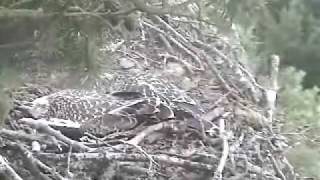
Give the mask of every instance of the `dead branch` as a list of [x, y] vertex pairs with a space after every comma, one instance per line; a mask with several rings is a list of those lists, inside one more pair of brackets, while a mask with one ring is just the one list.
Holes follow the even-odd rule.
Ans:
[[30, 142], [37, 141], [41, 143], [49, 145], [53, 145], [57, 146], [58, 145], [56, 142], [52, 141], [52, 139], [47, 137], [47, 135], [42, 135], [40, 134], [36, 135], [32, 134], [28, 134], [22, 131], [16, 131], [5, 129], [0, 129], [0, 136], [14, 141], [18, 140]]
[[53, 136], [59, 140], [70, 145], [71, 146], [77, 151], [88, 151], [92, 149], [88, 147], [79, 142], [73, 140], [65, 136], [59, 131], [57, 131], [52, 128], [45, 123], [41, 121], [39, 121], [29, 118], [23, 118], [18, 121], [20, 122], [29, 125], [37, 130], [42, 131], [48, 134]]
[[237, 116], [242, 117], [246, 117], [245, 119], [248, 124], [249, 125], [254, 128], [257, 128], [268, 127], [268, 119], [260, 113], [249, 108], [244, 109], [236, 106], [234, 111]]
[[151, 171], [149, 169], [138, 167], [133, 164], [129, 165], [131, 164], [125, 163], [120, 163], [120, 169], [126, 172], [134, 174], [147, 174]]
[[268, 107], [267, 114], [269, 122], [272, 123], [273, 121], [276, 101], [278, 88], [278, 80], [277, 82], [278, 76], [280, 61], [280, 59], [278, 55], [272, 55], [270, 60], [271, 68], [269, 73], [270, 83], [270, 87], [266, 89], [266, 98]]
[[18, 149], [22, 155], [24, 164], [26, 169], [30, 170], [29, 171], [32, 175], [34, 177], [37, 179], [46, 180], [50, 180], [49, 177], [41, 172], [36, 163], [36, 161], [34, 157], [33, 158], [32, 153], [27, 150], [23, 145], [19, 144], [14, 144], [15, 147], [18, 148]]
[[154, 18], [162, 24], [165, 25], [166, 28], [181, 40], [184, 42], [182, 43], [189, 43], [187, 39], [186, 39], [179, 33], [167, 23], [158, 16], [154, 16]]
[[35, 41], [31, 40], [27, 40], [25, 41], [17, 42], [5, 44], [0, 44], [0, 49], [2, 50], [14, 48], [20, 48], [34, 45]]
[[222, 118], [220, 118], [219, 123], [219, 132], [220, 136], [223, 140], [223, 149], [221, 158], [218, 166], [214, 174], [214, 177], [219, 180], [222, 180], [222, 173], [225, 167], [226, 162], [228, 157], [229, 151], [228, 137], [225, 130], [225, 120]]
[[163, 34], [159, 34], [159, 37], [164, 44], [168, 51], [172, 54], [174, 51], [171, 45], [167, 39]]
[[[192, 74], [193, 72], [192, 68], [193, 66], [189, 63], [181, 59], [180, 59], [176, 56], [166, 53], [167, 54], [158, 54], [162, 57], [164, 57], [164, 59], [168, 59], [169, 58], [174, 60], [178, 62], [181, 62], [184, 66], [188, 72], [188, 73]], [[168, 62], [166, 61], [164, 64], [165, 64]]]
[[168, 39], [184, 51], [188, 54], [199, 64], [199, 68], [198, 68], [191, 66], [195, 69], [199, 70], [203, 70], [203, 65], [200, 59], [197, 55], [187, 48], [177, 40], [172, 37], [160, 29], [154, 26], [153, 25], [146, 22], [143, 22], [143, 25], [145, 25], [152, 29], [153, 29], [161, 33], [166, 36], [167, 36]]
[[270, 156], [273, 166], [274, 167], [277, 174], [277, 176], [281, 178], [281, 180], [286, 180], [286, 178], [282, 171], [281, 170], [277, 161], [274, 156], [271, 155], [271, 158]]
[[[75, 161], [84, 160], [99, 160], [103, 159], [112, 161], [113, 160], [119, 161], [123, 161], [144, 162], [149, 161], [149, 158], [145, 156], [140, 154], [118, 153], [109, 152], [105, 152], [103, 153], [72, 153], [70, 157], [71, 159]], [[159, 155], [149, 155], [156, 161], [158, 161], [162, 163], [170, 165], [174, 165], [182, 167], [195, 169], [209, 171], [213, 170], [214, 166], [207, 164], [196, 162], [186, 160], [161, 154]], [[34, 155], [42, 159], [60, 160], [65, 160], [68, 158], [68, 154], [60, 154], [42, 153], [41, 153]]]
[[[153, 125], [147, 123], [127, 131], [112, 133], [107, 132], [103, 138], [93, 132], [91, 136], [86, 139], [82, 138], [83, 143], [72, 141], [49, 127], [57, 127], [48, 122], [44, 125], [39, 121], [31, 119], [31, 123], [24, 123], [40, 131], [39, 137], [21, 132], [4, 131], [0, 129], [0, 136], [5, 140], [4, 145], [11, 141], [14, 143], [18, 141], [27, 151], [26, 155], [31, 155], [31, 166], [35, 166], [39, 169], [22, 169], [39, 175], [39, 170], [47, 176], [63, 180], [59, 173], [63, 174], [70, 169], [75, 176], [82, 176], [82, 172], [90, 179], [117, 176], [119, 171], [126, 176], [126, 172], [132, 172], [132, 176], [153, 176], [169, 178], [170, 173], [182, 174], [189, 178], [189, 174], [205, 173], [210, 180], [214, 174], [216, 179], [239, 180], [255, 177], [263, 179], [279, 180], [282, 175], [291, 180], [294, 173], [285, 160], [276, 154], [284, 150], [275, 145], [286, 141], [280, 140], [272, 146], [266, 146], [269, 137], [279, 138], [278, 134], [266, 130], [265, 126], [271, 129], [268, 125], [268, 120], [260, 111], [251, 97], [252, 92], [246, 89], [253, 87], [257, 90], [259, 95], [263, 88], [256, 84], [253, 77], [237, 59], [237, 53], [233, 52], [232, 46], [225, 42], [228, 48], [222, 51], [212, 48], [216, 47], [216, 39], [221, 40], [217, 31], [203, 24], [200, 28], [196, 27], [196, 32], [183, 22], [176, 21], [167, 23], [157, 16], [157, 20], [151, 19], [149, 15], [153, 16], [149, 9], [140, 14], [144, 21], [140, 20], [140, 33], [134, 40], [122, 40], [113, 51], [109, 48], [112, 52], [112, 57], [134, 59], [136, 65], [131, 70], [137, 73], [156, 72], [156, 76], [164, 73], [162, 59], [173, 59], [183, 63], [190, 70], [198, 68], [198, 61], [204, 65], [205, 71], [194, 71], [199, 89], [195, 88], [190, 90], [190, 95], [204, 107], [203, 111], [195, 113], [194, 118], [185, 117], [178, 107], [171, 108], [178, 111], [186, 121], [170, 121]], [[111, 12], [103, 12], [102, 7], [95, 6], [93, 12], [87, 12], [86, 8], [67, 9], [61, 16], [76, 18], [81, 17], [97, 18], [101, 21], [105, 21], [106, 17], [120, 15], [121, 11]], [[64, 154], [60, 154], [50, 148], [32, 151], [31, 142], [36, 142], [59, 146], [59, 144], [70, 145], [70, 151]], [[146, 137], [159, 133], [164, 127], [179, 133], [172, 133], [164, 138], [153, 136], [157, 141], [145, 141]], [[161, 6], [145, 3], [146, 7], [131, 8], [142, 12], [146, 8], [156, 8]], [[104, 164], [102, 171], [93, 166], [100, 162], [104, 163], [112, 160], [112, 165]], [[10, 151], [3, 151], [8, 157], [14, 161], [15, 168], [18, 160], [13, 157]], [[268, 153], [275, 158], [277, 165], [280, 169], [274, 168], [270, 156], [264, 157]], [[200, 6], [195, 0], [183, 1], [188, 5]], [[171, 7], [166, 6], [165, 1], [159, 12], [169, 11]], [[202, 45], [197, 44], [197, 40], [187, 38], [191, 32], [192, 37], [201, 39]], [[201, 28], [205, 28], [205, 32], [215, 31], [215, 35], [208, 36]], [[120, 41], [108, 32], [115, 40], [111, 40], [113, 45]], [[54, 139], [47, 142], [43, 133]], [[164, 43], [159, 43], [159, 34], [162, 39]], [[179, 84], [178, 80], [171, 78], [175, 83]], [[111, 64], [101, 62], [106, 67]], [[200, 125], [194, 123], [195, 119], [199, 121]], [[141, 4], [145, 1], [136, 0]], [[18, 174], [22, 171], [15, 169]], [[18, 103], [22, 104], [18, 97]], [[195, 22], [200, 24], [201, 20]]]
[[0, 174], [5, 176], [6, 177], [11, 180], [23, 180], [15, 171], [8, 163], [6, 159], [4, 157], [0, 155]]
[[188, 54], [197, 62], [199, 66], [198, 68], [194, 67], [193, 68], [197, 70], [203, 71], [204, 70], [202, 61], [200, 59], [197, 55], [190, 50], [178, 41], [172, 37], [171, 36], [167, 37], [175, 44], [180, 48], [186, 52]]
[[159, 123], [155, 125], [147, 127], [146, 129], [142, 131], [137, 135], [133, 138], [126, 142], [133, 145], [137, 145], [144, 140], [145, 137], [150, 135], [155, 132], [160, 130], [169, 128], [170, 129], [177, 129], [177, 127], [178, 125], [176, 120], [172, 120], [174, 121], [171, 121]]
[[33, 156], [32, 152], [31, 152], [23, 145], [18, 143], [10, 142], [6, 144], [10, 147], [10, 149], [17, 151], [22, 155], [25, 166], [25, 168], [29, 170], [33, 175], [35, 177], [37, 177], [37, 179], [48, 179], [48, 178], [40, 169], [48, 173], [49, 173], [58, 180], [68, 180], [62, 176], [57, 172], [56, 172], [54, 168], [51, 168]]
[[104, 18], [109, 17], [120, 16], [127, 15], [133, 12], [138, 9], [133, 8], [123, 11], [112, 12], [106, 11], [108, 12], [92, 12], [88, 11], [70, 12], [45, 12], [41, 9], [33, 10], [35, 9], [16, 9], [0, 8], [0, 18], [9, 18], [7, 19], [14, 18], [30, 18], [35, 19], [48, 18], [59, 15], [61, 16], [68, 17], [78, 17], [83, 16], [100, 17]]

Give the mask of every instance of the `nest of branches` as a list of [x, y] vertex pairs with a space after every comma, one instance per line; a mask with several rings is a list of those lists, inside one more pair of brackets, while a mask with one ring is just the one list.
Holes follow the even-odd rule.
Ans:
[[[205, 108], [205, 112], [199, 116], [199, 120], [211, 123], [210, 128], [204, 128], [192, 129], [183, 121], [176, 119], [128, 130], [108, 134], [102, 139], [86, 133], [88, 140], [76, 141], [66, 136], [42, 121], [35, 120], [27, 116], [16, 107], [10, 113], [8, 127], [0, 130], [1, 145], [0, 172], [9, 179], [84, 179], [222, 179], [226, 180], [247, 179], [268, 179], [276, 180], [295, 179], [295, 172], [284, 156], [286, 148], [285, 138], [280, 135], [276, 119], [275, 113], [276, 79], [278, 58], [274, 57], [274, 70], [270, 76], [270, 86], [263, 87], [256, 83], [254, 77], [241, 61], [244, 53], [235, 35], [231, 37], [227, 37], [215, 32], [215, 27], [205, 26], [199, 22], [168, 17], [154, 16], [140, 19], [140, 24], [137, 36], [129, 40], [121, 40], [108, 41], [105, 49], [101, 49], [117, 63], [116, 71], [133, 71], [137, 73], [146, 71], [154, 73], [154, 76], [165, 79], [185, 90]], [[43, 85], [29, 84], [12, 92], [17, 107], [22, 102], [31, 101], [59, 90]], [[105, 86], [103, 79], [96, 79], [93, 88], [99, 91]], [[107, 73], [112, 74], [113, 70], [109, 68]], [[100, 77], [106, 76], [104, 71]]]

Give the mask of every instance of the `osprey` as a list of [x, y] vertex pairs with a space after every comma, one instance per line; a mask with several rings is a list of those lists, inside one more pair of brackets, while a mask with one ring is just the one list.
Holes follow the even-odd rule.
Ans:
[[31, 107], [28, 108], [28, 112], [35, 118], [44, 118], [48, 120], [51, 118], [57, 118], [77, 123], [79, 125], [81, 132], [88, 132], [97, 135], [104, 135], [115, 130], [125, 130], [133, 128], [143, 122], [157, 122], [175, 118], [181, 120], [185, 119], [192, 120], [190, 125], [196, 128], [200, 127], [199, 118], [203, 111], [200, 105], [183, 91], [176, 86], [163, 80], [147, 74], [134, 74], [118, 73], [107, 79], [108, 83], [106, 87], [106, 93], [90, 90], [69, 89], [60, 91], [37, 99], [33, 101]]
[[111, 94], [115, 96], [121, 97], [125, 97], [134, 95], [138, 97], [148, 97], [159, 98], [163, 104], [169, 108], [172, 112], [173, 116], [177, 118], [182, 118], [187, 116], [191, 117], [195, 117], [200, 115], [204, 113], [204, 110], [199, 103], [189, 96], [186, 92], [175, 85], [171, 83], [160, 77], [157, 77], [149, 73], [145, 73], [141, 74], [137, 73], [128, 73], [124, 72], [122, 73], [118, 73], [114, 75], [110, 76], [106, 76], [108, 80], [108, 87], [106, 91]]
[[[130, 129], [138, 125], [144, 121], [149, 121], [153, 119], [168, 119], [172, 118], [171, 111], [165, 106], [161, 102], [159, 98], [145, 97], [122, 98], [108, 94], [99, 93], [95, 91], [72, 89], [68, 89], [35, 99], [29, 107], [24, 107], [31, 115], [34, 119], [46, 119], [50, 122], [50, 118], [56, 118], [61, 120], [70, 121], [79, 125], [82, 134], [84, 132], [88, 132], [97, 135], [104, 135], [115, 130], [125, 130]], [[60, 130], [63, 129], [67, 131], [66, 127], [55, 127]]]

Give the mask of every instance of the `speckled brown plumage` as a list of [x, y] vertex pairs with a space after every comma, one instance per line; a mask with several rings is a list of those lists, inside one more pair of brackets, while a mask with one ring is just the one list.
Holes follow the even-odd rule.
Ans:
[[109, 80], [108, 93], [103, 93], [95, 91], [70, 89], [61, 91], [39, 98], [32, 102], [31, 114], [36, 118], [47, 118], [51, 117], [68, 120], [79, 123], [82, 131], [89, 132], [93, 134], [104, 134], [116, 129], [123, 130], [133, 128], [138, 124], [145, 121], [149, 122], [153, 120], [164, 120], [176, 118], [181, 120], [185, 118], [190, 118], [197, 119], [199, 115], [203, 112], [200, 105], [199, 105], [183, 91], [176, 86], [161, 79], [151, 76], [153, 75], [131, 74], [119, 73]]
[[156, 98], [146, 98], [124, 99], [107, 94], [102, 94], [95, 91], [79, 90], [71, 89], [73, 90], [64, 90], [39, 98], [32, 102], [32, 107], [29, 112], [36, 118], [56, 118], [68, 120], [79, 123], [82, 130], [88, 132], [95, 134], [104, 134], [113, 130], [120, 129], [120, 130], [129, 129], [134, 127], [143, 120], [147, 120], [153, 118], [155, 114], [158, 114], [161, 106]]
[[202, 114], [204, 111], [200, 104], [195, 100], [189, 96], [186, 92], [179, 88], [175, 85], [167, 81], [163, 78], [154, 76], [150, 73], [136, 74], [138, 73], [128, 73], [124, 72], [122, 73], [118, 73], [112, 77], [109, 81], [109, 85], [107, 91], [113, 94], [121, 96], [126, 95], [126, 93], [132, 94], [135, 93], [143, 97], [156, 97], [160, 99], [162, 103], [169, 107], [171, 110], [176, 112], [176, 117], [180, 113], [186, 115], [188, 114], [193, 116], [197, 114]]

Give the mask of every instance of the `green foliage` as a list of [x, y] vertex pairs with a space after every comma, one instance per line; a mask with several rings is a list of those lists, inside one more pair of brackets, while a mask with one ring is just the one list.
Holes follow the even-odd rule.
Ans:
[[7, 89], [9, 89], [17, 87], [22, 84], [17, 74], [17, 70], [13, 68], [8, 68], [10, 65], [2, 63], [0, 66], [0, 90]]
[[310, 125], [314, 128], [320, 128], [320, 123], [317, 122], [320, 118], [320, 95], [319, 97], [320, 89], [316, 87], [312, 89], [304, 89], [302, 85], [303, 79], [305, 76], [305, 72], [299, 71], [292, 67], [282, 69], [280, 83], [282, 87], [279, 96], [279, 105], [284, 111], [286, 115], [286, 128], [294, 129], [300, 126]]
[[[86, 48], [86, 38], [87, 34], [81, 30], [80, 23], [82, 22], [75, 22], [67, 18], [63, 20], [60, 18], [53, 20], [49, 26], [49, 28], [41, 32], [42, 33], [40, 39], [37, 44], [37, 56], [42, 57], [42, 59], [51, 59], [56, 61], [60, 63], [64, 63], [68, 65], [77, 67], [81, 67], [85, 66], [85, 63], [87, 59]], [[91, 29], [94, 30], [94, 28]]]
[[2, 68], [5, 66], [0, 66], [0, 129], [4, 122], [8, 114], [13, 105], [11, 99], [7, 90], [11, 88], [17, 87], [19, 83], [19, 81], [14, 70], [6, 68]]
[[293, 67], [281, 68], [279, 79], [281, 88], [278, 93], [278, 97], [277, 110], [285, 115], [282, 132], [288, 135], [291, 143], [294, 147], [286, 153], [289, 160], [300, 174], [303, 176], [309, 176], [320, 179], [318, 171], [320, 167], [320, 144], [313, 140], [319, 137], [320, 123], [319, 121], [320, 117], [320, 89], [316, 87], [309, 89], [304, 89], [302, 81], [303, 82], [306, 73]]
[[[81, 69], [95, 70], [97, 58], [99, 52], [98, 50], [103, 32], [107, 29], [115, 30], [112, 24], [116, 25], [119, 32], [125, 32], [119, 27], [126, 28], [133, 28], [133, 23], [135, 19], [128, 18], [131, 12], [126, 13], [121, 11], [128, 10], [130, 2], [118, 0], [81, 0], [77, 1], [59, 0], [35, 0], [19, 1], [7, 0], [0, 3], [10, 14], [13, 18], [8, 17], [7, 13], [0, 14], [0, 45], [5, 44], [12, 44], [13, 42], [19, 44], [23, 41], [37, 42], [29, 45], [23, 49], [28, 49], [33, 44], [33, 55], [43, 60], [62, 62], [72, 66]], [[7, 49], [5, 52], [16, 52], [16, 50]], [[19, 16], [15, 16], [15, 13], [20, 13]], [[14, 54], [12, 53], [7, 57], [9, 58]], [[114, 19], [116, 22], [109, 22]]]
[[7, 117], [9, 112], [12, 107], [12, 102], [8, 94], [2, 90], [0, 88], [0, 98], [1, 96], [0, 103], [0, 129], [4, 124], [5, 120]]
[[[78, 18], [58, 16], [53, 18], [52, 18], [49, 28], [43, 30], [38, 45], [39, 55], [48, 59], [54, 59], [72, 66], [77, 67], [81, 69], [86, 68], [91, 69], [96, 62], [96, 57], [91, 57], [87, 52], [97, 53], [98, 42], [96, 37], [101, 36], [103, 25], [94, 18], [90, 17]], [[49, 7], [54, 7], [54, 9], [49, 9], [49, 11], [64, 11], [66, 4], [63, 4], [59, 6], [50, 5]], [[91, 4], [86, 4], [89, 6]]]
[[290, 160], [295, 166], [298, 172], [302, 172], [304, 176], [313, 177], [317, 179], [320, 179], [319, 171], [320, 167], [320, 154], [319, 147], [310, 147], [309, 145], [305, 144], [300, 144], [293, 149], [289, 151], [287, 155]]
[[259, 47], [260, 51], [267, 51], [273, 53], [278, 53], [282, 58], [282, 64], [296, 67], [303, 70], [307, 73], [304, 82], [305, 87], [311, 87], [315, 85], [320, 85], [320, 80], [318, 77], [318, 68], [320, 65], [320, 52], [318, 48], [320, 45], [320, 36], [319, 32], [320, 26], [320, 19], [315, 17], [311, 9], [306, 6], [307, 1], [291, 0], [284, 3], [277, 2], [271, 3], [267, 12], [270, 15], [261, 16], [260, 22], [256, 26], [256, 35], [262, 43]]
[[[320, 145], [318, 145], [314, 142], [312, 140], [319, 136], [320, 124], [319, 120], [320, 118], [320, 89], [316, 87], [309, 89], [304, 88], [303, 83], [306, 73], [293, 67], [283, 67], [280, 71], [280, 80], [279, 78], [281, 89], [279, 90], [278, 101], [278, 110], [285, 114], [284, 126], [283, 127], [283, 132], [289, 134], [293, 133], [296, 134], [298, 128], [305, 127], [309, 130], [293, 136], [289, 136], [292, 142], [300, 142], [302, 144], [288, 152], [288, 158], [301, 175], [310, 176], [320, 179], [318, 173], [320, 158], [319, 151], [313, 150], [316, 148], [320, 149]], [[247, 51], [251, 63], [258, 67], [256, 69], [260, 74], [266, 66], [266, 62], [264, 57], [274, 50], [273, 48], [267, 48], [262, 51], [256, 46], [260, 44], [258, 39], [254, 34], [253, 28], [244, 28], [238, 27], [238, 31], [240, 35], [242, 43]], [[269, 38], [273, 38], [271, 34]]]
[[[320, 80], [318, 77], [318, 71], [320, 64], [320, 52], [317, 47], [320, 47], [320, 20], [319, 15], [320, 1], [316, 0], [305, 1], [297, 0], [260, 0], [256, 1], [250, 0], [218, 0], [209, 2], [203, 14], [208, 17], [210, 21], [215, 22], [222, 31], [226, 31], [230, 28], [231, 22], [242, 26], [242, 38], [244, 46], [255, 46], [255, 55], [263, 58], [267, 54], [276, 53], [280, 55], [282, 65], [289, 66], [294, 66], [305, 71], [307, 74], [304, 81], [304, 87], [311, 87], [315, 85], [320, 85]], [[254, 44], [249, 42], [254, 38]], [[247, 41], [250, 43], [245, 43]]]
[[261, 28], [259, 34], [264, 43], [261, 48], [270, 50], [270, 52], [277, 53], [283, 57], [289, 48], [293, 47], [297, 47], [301, 43], [302, 33], [302, 28], [301, 24], [303, 19], [303, 14], [300, 14], [301, 4], [296, 4], [293, 0], [288, 9], [281, 9], [279, 13], [279, 22], [275, 21], [272, 16], [266, 17], [264, 23], [265, 24], [260, 24]]
[[288, 65], [292, 64], [309, 71], [306, 72], [292, 67], [282, 66], [279, 79], [281, 88], [278, 95], [278, 111], [285, 114], [283, 130], [283, 133], [292, 134], [289, 137], [292, 143], [301, 143], [286, 154], [290, 161], [301, 175], [314, 177], [320, 179], [318, 171], [320, 168], [320, 146], [315, 139], [319, 139], [320, 121], [320, 89], [316, 86], [311, 89], [305, 89], [304, 85], [304, 81], [308, 73], [312, 72], [312, 68], [317, 68], [317, 78], [319, 74], [319, 68], [313, 59], [319, 59], [319, 39], [318, 20], [313, 17], [308, 11], [302, 2], [297, 0], [287, 0], [285, 1], [274, 1], [266, 6], [262, 7], [263, 10], [252, 16], [252, 20], [250, 23], [247, 16], [242, 16], [240, 12], [234, 20], [238, 25], [236, 29], [240, 36], [241, 42], [246, 50], [251, 63], [258, 75], [263, 74], [266, 64], [265, 60], [271, 53], [277, 53], [281, 55], [282, 63]]
[[250, 26], [257, 23], [254, 23], [262, 18], [257, 17], [258, 13], [256, 13], [264, 10], [268, 0], [216, 0], [214, 1], [209, 1], [204, 7], [201, 11], [202, 12], [201, 16], [204, 17], [218, 26], [220, 31], [224, 32], [230, 30], [232, 23], [239, 23], [243, 26]]

